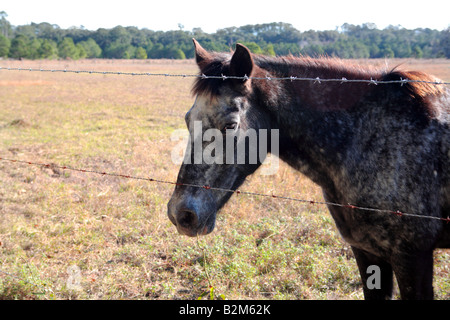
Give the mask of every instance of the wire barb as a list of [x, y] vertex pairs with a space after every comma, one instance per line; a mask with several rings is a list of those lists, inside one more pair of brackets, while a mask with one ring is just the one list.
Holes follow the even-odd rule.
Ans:
[[373, 79], [374, 78], [371, 78], [369, 84], [369, 85], [372, 84], [377, 85], [378, 83], [378, 81]]
[[396, 211], [392, 211], [392, 213], [398, 215], [396, 216], [402, 217], [403, 215], [403, 213], [401, 211], [397, 210]]

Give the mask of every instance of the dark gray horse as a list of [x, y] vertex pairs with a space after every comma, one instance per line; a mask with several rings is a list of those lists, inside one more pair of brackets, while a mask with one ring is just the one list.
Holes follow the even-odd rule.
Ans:
[[[217, 212], [231, 196], [230, 192], [184, 185], [193, 184], [235, 190], [256, 170], [264, 159], [264, 155], [251, 162], [250, 154], [261, 147], [262, 132], [277, 130], [277, 139], [264, 137], [267, 150], [277, 143], [280, 158], [307, 176], [322, 188], [325, 199], [330, 202], [411, 213], [426, 217], [400, 216], [383, 212], [371, 212], [345, 207], [329, 206], [329, 210], [342, 236], [352, 247], [361, 275], [366, 299], [388, 299], [392, 297], [393, 273], [397, 279], [402, 299], [433, 299], [433, 249], [450, 247], [450, 225], [446, 219], [450, 214], [450, 94], [446, 86], [425, 83], [436, 79], [420, 72], [384, 71], [354, 66], [337, 59], [320, 59], [285, 57], [275, 58], [252, 55], [247, 48], [238, 44], [234, 53], [208, 53], [194, 40], [197, 62], [201, 74], [208, 76], [226, 76], [225, 80], [212, 78], [198, 78], [193, 86], [196, 102], [185, 116], [190, 135], [187, 154], [178, 176], [178, 182], [168, 206], [168, 216], [180, 233], [190, 236], [209, 233], [214, 229]], [[316, 82], [253, 79], [257, 77], [281, 78], [293, 76], [304, 77], [362, 79], [383, 81], [407, 79], [422, 81], [414, 82], [370, 85], [357, 82]], [[211, 147], [212, 139], [203, 136], [211, 129], [216, 129], [224, 139], [215, 134], [214, 161], [207, 161], [201, 157], [201, 152]], [[245, 162], [239, 162], [237, 149], [240, 141], [247, 139], [249, 130], [256, 132], [256, 141], [243, 149]], [[367, 287], [368, 269], [375, 265], [380, 272], [381, 288]]]

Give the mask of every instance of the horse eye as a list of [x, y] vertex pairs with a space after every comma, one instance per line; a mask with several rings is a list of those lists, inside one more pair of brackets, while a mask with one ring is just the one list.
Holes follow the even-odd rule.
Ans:
[[237, 126], [237, 123], [229, 123], [225, 125], [221, 131], [223, 132], [221, 133], [226, 133], [227, 130], [235, 130]]

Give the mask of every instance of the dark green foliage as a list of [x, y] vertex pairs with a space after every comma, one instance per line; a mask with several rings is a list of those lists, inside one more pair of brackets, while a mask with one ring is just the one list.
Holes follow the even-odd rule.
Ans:
[[345, 24], [335, 30], [301, 32], [288, 23], [270, 23], [220, 29], [211, 35], [198, 28], [188, 31], [179, 30], [166, 32], [118, 26], [111, 29], [101, 28], [95, 31], [86, 30], [82, 27], [78, 28], [62, 29], [58, 26], [47, 23], [13, 26], [6, 20], [7, 14], [2, 12], [0, 23], [0, 57], [37, 59], [66, 58], [74, 59], [85, 58], [142, 59], [150, 58], [155, 59], [163, 58], [176, 59], [193, 58], [194, 54], [192, 42], [192, 38], [196, 38], [205, 49], [213, 51], [228, 51], [238, 42], [245, 44], [253, 53], [271, 55], [303, 55], [316, 56], [325, 55], [346, 58], [383, 58], [387, 57], [410, 58], [433, 58], [450, 57], [450, 29], [441, 31], [428, 29], [407, 30], [399, 26], [390, 26], [382, 30], [378, 29], [374, 24], [368, 23], [359, 26], [349, 24]]
[[79, 42], [78, 44], [82, 46], [84, 49], [86, 53], [86, 58], [97, 58], [101, 57], [102, 51], [102, 50], [98, 44], [91, 38], [87, 39], [87, 40]]
[[31, 55], [30, 54], [30, 45], [29, 47], [30, 42], [28, 38], [24, 35], [19, 34], [11, 40], [11, 45], [8, 56], [14, 58], [18, 59], [22, 58], [26, 58]]
[[80, 53], [78, 49], [75, 45], [73, 39], [68, 37], [65, 37], [58, 45], [58, 51], [59, 57], [64, 58], [77, 59], [80, 57]]
[[0, 57], [7, 57], [9, 53], [10, 49], [11, 41], [6, 37], [0, 34]]

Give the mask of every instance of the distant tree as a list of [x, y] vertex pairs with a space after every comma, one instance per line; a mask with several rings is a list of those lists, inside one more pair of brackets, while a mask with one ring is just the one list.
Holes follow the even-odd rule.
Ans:
[[413, 55], [413, 51], [410, 45], [406, 39], [404, 41], [400, 40], [397, 41], [390, 46], [391, 48], [394, 52], [395, 57], [402, 58], [410, 57]]
[[303, 48], [301, 51], [301, 53], [305, 55], [314, 57], [321, 56], [325, 54], [325, 50], [324, 49], [320, 44], [313, 44]]
[[154, 44], [153, 43], [150, 39], [148, 39], [143, 47], [146, 51], [148, 57], [149, 55], [149, 53], [152, 49]]
[[15, 58], [48, 59], [57, 56], [75, 59], [82, 57], [91, 58], [112, 58], [121, 59], [145, 57], [144, 50], [148, 58], [156, 59], [163, 58], [173, 58], [182, 59], [195, 57], [191, 38], [195, 37], [205, 49], [218, 52], [229, 51], [238, 41], [247, 45], [252, 52], [268, 55], [306, 54], [315, 56], [323, 54], [345, 58], [421, 57], [425, 58], [450, 57], [450, 29], [441, 31], [424, 28], [410, 30], [397, 26], [390, 26], [382, 30], [370, 23], [359, 25], [345, 24], [335, 30], [321, 31], [312, 30], [301, 32], [288, 23], [268, 23], [225, 28], [209, 34], [198, 28], [188, 31], [183, 28], [166, 32], [118, 26], [111, 29], [101, 28], [93, 32], [82, 27], [63, 29], [56, 25], [45, 22], [12, 27], [6, 19], [7, 15], [4, 11], [0, 11], [0, 50], [1, 55]]
[[86, 49], [88, 53], [88, 57], [91, 58], [97, 58], [101, 57], [102, 53], [102, 49], [101, 48], [93, 39], [90, 38], [87, 40], [88, 46]]
[[126, 59], [130, 59], [135, 57], [136, 55], [136, 50], [137, 48], [133, 46], [129, 45], [131, 46], [128, 46], [126, 52], [125, 50], [124, 57], [122, 58]]
[[136, 59], [147, 59], [147, 53], [145, 49], [141, 47], [140, 47], [136, 49]]
[[69, 37], [65, 37], [58, 45], [58, 56], [64, 59], [68, 58], [73, 59], [75, 60], [79, 58], [79, 50], [75, 45], [73, 39]]
[[440, 40], [440, 45], [442, 48], [443, 53], [446, 58], [450, 58], [450, 27], [443, 31], [443, 35], [441, 41]]
[[111, 42], [109, 38], [109, 30], [104, 28], [100, 28], [92, 34], [92, 39], [99, 45], [102, 50], [103, 51], [109, 44]]
[[176, 59], [185, 59], [186, 57], [184, 53], [181, 49], [173, 48], [171, 50], [170, 48], [167, 56], [166, 56], [167, 58]]
[[413, 47], [413, 53], [415, 58], [422, 58], [423, 56], [423, 52], [421, 48], [417, 45]]
[[156, 43], [152, 45], [150, 50], [148, 52], [148, 58], [155, 59], [165, 58], [163, 57], [165, 56], [164, 54], [165, 50], [164, 45], [163, 45], [160, 43]]
[[66, 32], [60, 29], [58, 25], [52, 24], [45, 22], [42, 23], [31, 23], [31, 27], [33, 27], [29, 29], [32, 30], [33, 35], [31, 36], [36, 37], [42, 39], [46, 39], [51, 40], [57, 43], [61, 41], [65, 35], [66, 36], [67, 36]]
[[6, 37], [2, 35], [0, 35], [0, 57], [7, 57], [9, 53], [11, 44], [11, 41]]
[[269, 44], [264, 48], [262, 53], [265, 55], [270, 56], [276, 56], [276, 55], [273, 44]]
[[370, 58], [379, 58], [380, 56], [380, 49], [376, 43], [370, 43], [368, 49], [369, 47], [369, 52]]
[[368, 47], [363, 43], [360, 41], [356, 41], [353, 43], [353, 47], [354, 55], [352, 58], [366, 59], [370, 58], [370, 51]]
[[5, 18], [9, 15], [4, 11], [1, 11], [0, 14], [0, 35], [1, 35], [7, 38], [11, 36], [12, 34], [12, 28], [10, 22]]
[[87, 52], [85, 48], [79, 43], [77, 43], [76, 46], [76, 48], [78, 52], [78, 57], [76, 58], [80, 59], [83, 59], [87, 57]]
[[196, 38], [202, 37], [206, 35], [206, 34], [201, 28], [197, 27], [198, 28], [193, 28], [192, 31], [192, 35]]
[[40, 57], [39, 50], [43, 41], [42, 39], [32, 38], [34, 39], [30, 39], [28, 45], [28, 52], [26, 58], [31, 59], [40, 59]]
[[288, 54], [296, 55], [300, 54], [300, 49], [298, 43], [289, 43], [281, 42], [283, 43], [278, 43], [274, 44], [274, 49], [277, 55], [290, 55]]
[[117, 59], [128, 59], [133, 56], [134, 56], [135, 47], [131, 46], [130, 44], [124, 43], [120, 40], [117, 40], [113, 42], [108, 46], [107, 46], [103, 52], [104, 57], [108, 58]]
[[[128, 59], [134, 57], [136, 48], [132, 45], [133, 37], [132, 33], [135, 33], [137, 29], [133, 28], [125, 28], [121, 26], [117, 26], [107, 31], [105, 45], [102, 47], [103, 51], [103, 56], [107, 58], [120, 59]], [[137, 35], [134, 37], [137, 39]]]
[[121, 26], [117, 26], [112, 29], [110, 29], [109, 34], [109, 39], [110, 43], [116, 43], [116, 45], [122, 45], [126, 46], [131, 45], [132, 40], [132, 36], [128, 30], [128, 29]]
[[58, 57], [58, 51], [56, 42], [52, 40], [46, 39], [44, 39], [41, 44], [40, 48], [38, 49], [39, 57], [39, 58], [44, 59], [54, 59]]
[[388, 46], [388, 47], [382, 49], [381, 52], [381, 56], [385, 58], [394, 58], [395, 56], [395, 54], [393, 50]]
[[28, 57], [29, 53], [29, 40], [26, 36], [22, 35], [18, 35], [12, 39], [11, 44], [9, 55], [11, 57], [17, 59], [25, 58]]
[[102, 50], [98, 44], [91, 38], [90, 38], [85, 41], [82, 41], [77, 44], [78, 45], [79, 45], [83, 48], [86, 53], [86, 58], [97, 58], [101, 57], [102, 51]]

